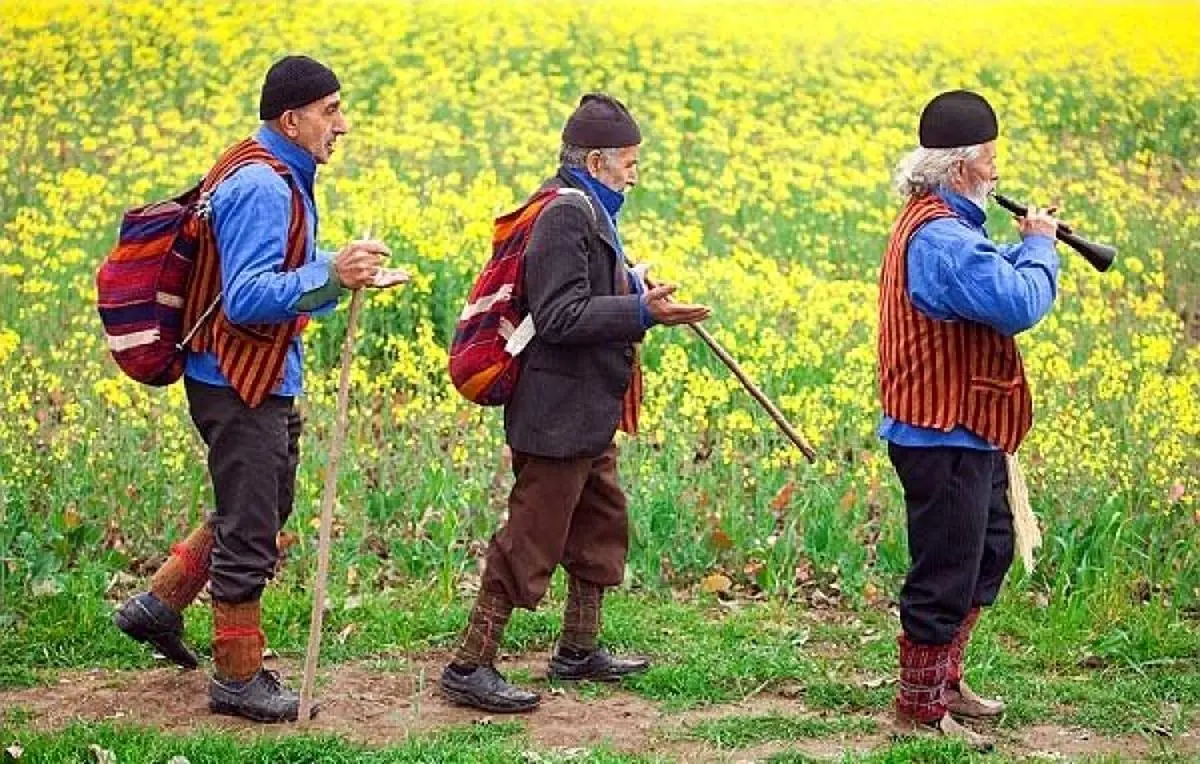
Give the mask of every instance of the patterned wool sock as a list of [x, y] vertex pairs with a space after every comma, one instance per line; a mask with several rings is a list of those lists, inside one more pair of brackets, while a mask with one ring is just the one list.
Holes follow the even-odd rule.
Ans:
[[944, 693], [949, 666], [949, 645], [924, 645], [911, 642], [904, 634], [898, 638], [900, 653], [900, 677], [899, 688], [895, 703], [897, 714], [905, 718], [923, 723], [937, 722], [945, 715], [946, 709]]
[[981, 611], [980, 607], [974, 607], [968, 613], [956, 632], [950, 645], [947, 685], [952, 688], [957, 688], [963, 677], [963, 667], [966, 648], [970, 640], [971, 634], [980, 616]]
[[570, 576], [568, 582], [568, 594], [564, 610], [562, 632], [559, 642], [559, 647], [578, 653], [590, 653], [597, 648], [599, 631], [601, 626], [601, 613], [604, 587]]
[[208, 582], [211, 557], [214, 542], [212, 528], [206, 523], [195, 529], [184, 541], [173, 545], [169, 559], [159, 568], [151, 580], [150, 591], [177, 613], [181, 613], [192, 603]]
[[261, 615], [260, 602], [230, 603], [214, 601], [213, 608], [214, 636], [212, 646], [212, 658], [218, 677], [229, 680], [246, 681], [254, 677], [262, 667], [262, 655], [265, 644], [265, 635], [261, 628]]
[[464, 670], [483, 665], [492, 665], [497, 657], [500, 640], [514, 608], [504, 593], [481, 590], [469, 617], [467, 628], [462, 645], [456, 653], [454, 661], [460, 669]]

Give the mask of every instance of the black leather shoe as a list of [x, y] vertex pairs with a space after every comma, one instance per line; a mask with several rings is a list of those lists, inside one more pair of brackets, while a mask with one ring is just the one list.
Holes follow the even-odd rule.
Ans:
[[185, 669], [196, 669], [199, 660], [183, 641], [183, 621], [181, 616], [172, 610], [161, 599], [149, 592], [144, 592], [127, 599], [113, 615], [113, 622], [122, 631], [135, 640], [149, 644], [168, 659]]
[[510, 685], [496, 669], [488, 664], [465, 672], [454, 666], [447, 666], [441, 675], [440, 686], [444, 695], [453, 702], [494, 713], [516, 713], [532, 711], [540, 704], [540, 695]]
[[642, 673], [650, 667], [650, 661], [644, 658], [621, 658], [611, 655], [607, 649], [601, 647], [589, 652], [576, 651], [559, 647], [552, 657], [549, 665], [548, 676], [555, 679], [567, 681], [586, 680], [606, 682], [616, 681], [626, 676]]
[[[254, 721], [271, 723], [297, 720], [300, 701], [299, 694], [283, 685], [276, 672], [260, 668], [260, 672], [248, 681], [232, 681], [213, 676], [209, 682], [210, 710], [215, 713], [244, 717]], [[309, 717], [315, 717], [319, 708], [315, 703]]]

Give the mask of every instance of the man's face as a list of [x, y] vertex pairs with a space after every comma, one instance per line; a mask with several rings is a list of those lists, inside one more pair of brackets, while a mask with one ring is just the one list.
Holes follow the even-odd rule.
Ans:
[[623, 192], [637, 184], [638, 178], [638, 158], [641, 146], [636, 145], [617, 149], [607, 156], [598, 149], [590, 153], [587, 158], [587, 168], [590, 174], [610, 189], [619, 192]]
[[348, 132], [349, 126], [341, 110], [340, 94], [336, 92], [300, 108], [285, 112], [280, 118], [280, 123], [287, 137], [309, 153], [318, 165], [329, 161], [338, 137]]
[[975, 201], [985, 201], [987, 197], [994, 189], [998, 180], [998, 174], [996, 164], [996, 140], [981, 145], [977, 158], [963, 161], [957, 170], [954, 190]]

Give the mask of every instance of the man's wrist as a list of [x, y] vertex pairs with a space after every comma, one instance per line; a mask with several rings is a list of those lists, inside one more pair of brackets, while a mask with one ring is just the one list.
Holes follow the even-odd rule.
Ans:
[[639, 310], [642, 328], [648, 329], [658, 324], [658, 322], [650, 311], [644, 292], [639, 299]]

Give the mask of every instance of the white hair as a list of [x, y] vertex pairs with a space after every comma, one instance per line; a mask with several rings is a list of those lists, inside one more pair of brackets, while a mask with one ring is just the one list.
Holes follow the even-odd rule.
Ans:
[[908, 197], [934, 192], [939, 188], [950, 185], [952, 169], [958, 161], [969, 161], [977, 158], [981, 149], [981, 144], [972, 146], [953, 148], [929, 148], [919, 147], [905, 156], [896, 166], [893, 181], [894, 188], [901, 196]]
[[605, 148], [585, 148], [563, 143], [560, 152], [560, 163], [563, 167], [587, 170], [586, 161], [591, 152], [599, 150], [606, 166], [615, 162], [620, 149], [615, 147]]

